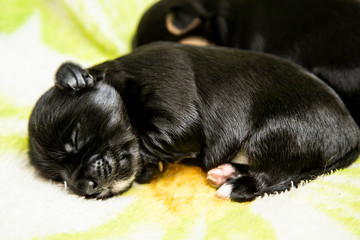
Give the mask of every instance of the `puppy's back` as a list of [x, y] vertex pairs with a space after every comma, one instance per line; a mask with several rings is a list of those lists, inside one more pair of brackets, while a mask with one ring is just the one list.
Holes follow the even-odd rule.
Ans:
[[[331, 88], [299, 66], [288, 61], [271, 55], [220, 47], [195, 47], [169, 43], [155, 43], [135, 49], [133, 53], [114, 61], [117, 68], [122, 68], [131, 75], [135, 76], [136, 86], [141, 86], [142, 93], [151, 92], [152, 96], [138, 106], [143, 111], [152, 106], [156, 106], [158, 113], [163, 111], [164, 115], [157, 115], [152, 125], [157, 125], [160, 119], [174, 119], [169, 124], [172, 129], [175, 124], [183, 127], [185, 119], [197, 128], [201, 128], [204, 142], [199, 144], [203, 146], [205, 168], [210, 169], [229, 160], [225, 158], [233, 155], [244, 143], [253, 141], [253, 149], [248, 149], [250, 155], [253, 154], [254, 163], [261, 158], [264, 166], [272, 168], [273, 162], [266, 163], [266, 159], [275, 159], [279, 152], [287, 153], [281, 159], [295, 159], [293, 172], [302, 167], [322, 167], [327, 164], [331, 165], [351, 153], [353, 156], [342, 162], [344, 166], [355, 160], [359, 153], [359, 128], [338, 96]], [[137, 118], [147, 121], [153, 120], [149, 117]]]
[[[298, 66], [286, 60], [264, 54], [258, 54], [246, 51], [235, 51], [231, 49], [199, 48], [183, 47], [189, 50], [196, 75], [197, 91], [204, 106], [201, 116], [211, 122], [211, 126], [223, 126], [222, 133], [217, 133], [210, 129], [208, 134], [215, 138], [222, 139], [219, 134], [226, 134], [227, 138], [238, 139], [242, 142], [248, 137], [252, 135], [263, 140], [253, 139], [259, 148], [259, 140], [262, 145], [266, 144], [274, 155], [273, 156], [261, 154], [264, 163], [266, 157], [274, 159], [280, 150], [290, 153], [285, 158], [292, 159], [296, 154], [299, 161], [303, 161], [310, 169], [313, 162], [317, 166], [330, 165], [345, 157], [349, 157], [347, 161], [341, 161], [344, 166], [355, 160], [359, 154], [360, 134], [358, 127], [343, 103], [335, 92], [315, 76]], [[280, 137], [275, 141], [275, 135]], [[352, 157], [347, 155], [351, 153]]]

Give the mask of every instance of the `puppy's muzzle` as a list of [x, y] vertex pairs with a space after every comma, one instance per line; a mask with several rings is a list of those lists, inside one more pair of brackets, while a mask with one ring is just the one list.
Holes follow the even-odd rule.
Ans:
[[101, 193], [102, 192], [101, 188], [103, 187], [99, 186], [98, 182], [90, 177], [77, 178], [73, 177], [70, 179], [68, 179], [64, 181], [65, 185], [65, 187], [69, 187], [71, 191], [72, 191], [77, 194], [80, 195], [88, 197], [94, 197]]
[[103, 182], [107, 180], [112, 174], [115, 168], [115, 162], [111, 156], [110, 157], [110, 153], [108, 153], [103, 156], [97, 155], [92, 156], [88, 161], [88, 163], [86, 167], [86, 174], [92, 178], [100, 182]]
[[75, 184], [75, 185], [78, 190], [79, 191], [83, 193], [83, 195], [90, 196], [95, 194], [98, 193], [98, 185], [95, 181], [87, 179], [79, 179]]
[[105, 186], [111, 178], [116, 167], [114, 160], [110, 157], [106, 155], [103, 156], [95, 155], [88, 160], [86, 164], [82, 164], [75, 170], [70, 178], [67, 178], [66, 182], [72, 190], [76, 193], [80, 195], [89, 196], [95, 196], [101, 193], [107, 186]]

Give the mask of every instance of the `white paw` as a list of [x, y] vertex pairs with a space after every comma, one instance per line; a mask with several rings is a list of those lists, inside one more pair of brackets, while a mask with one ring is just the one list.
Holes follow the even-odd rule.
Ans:
[[232, 191], [232, 187], [233, 188], [231, 184], [228, 184], [226, 183], [222, 185], [216, 192], [216, 197], [224, 199], [230, 199], [230, 195]]

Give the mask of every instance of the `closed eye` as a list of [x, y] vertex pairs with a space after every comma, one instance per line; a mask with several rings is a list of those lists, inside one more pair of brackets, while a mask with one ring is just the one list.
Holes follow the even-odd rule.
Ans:
[[73, 131], [72, 132], [70, 137], [70, 141], [68, 143], [64, 144], [64, 148], [67, 153], [76, 153], [80, 150], [81, 144], [78, 144], [82, 142], [80, 140], [79, 142], [80, 133], [79, 135], [79, 130], [78, 128]]
[[92, 143], [95, 138], [95, 136], [91, 135], [82, 134], [80, 128], [79, 127], [74, 130], [73, 130], [70, 136], [70, 140], [64, 144], [64, 148], [67, 153], [70, 153], [75, 154], [81, 151], [87, 146], [88, 146]]
[[79, 129], [77, 128], [76, 130], [72, 132], [71, 139], [72, 146], [74, 147], [77, 152], [79, 149], [79, 143], [78, 145], [79, 139], [78, 140], [79, 134]]

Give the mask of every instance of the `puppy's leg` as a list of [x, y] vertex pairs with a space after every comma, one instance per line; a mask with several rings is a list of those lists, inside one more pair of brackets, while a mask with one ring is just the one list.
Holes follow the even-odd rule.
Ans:
[[279, 193], [290, 189], [299, 185], [302, 181], [307, 180], [312, 180], [316, 178], [320, 174], [324, 173], [324, 169], [315, 169], [310, 171], [302, 173], [298, 175], [290, 175], [286, 177], [274, 184], [269, 184], [272, 174], [268, 174], [264, 172], [260, 173], [251, 173], [242, 175], [240, 174], [237, 176], [230, 178], [217, 190], [216, 195], [217, 197], [225, 199], [231, 199], [232, 201], [241, 202], [250, 201], [256, 198], [265, 194], [270, 194]]
[[68, 62], [61, 65], [56, 74], [56, 86], [61, 89], [69, 89], [75, 91], [88, 87], [93, 87], [95, 83], [95, 81], [92, 75], [91, 75], [84, 69], [80, 66], [76, 64], [69, 62]]

